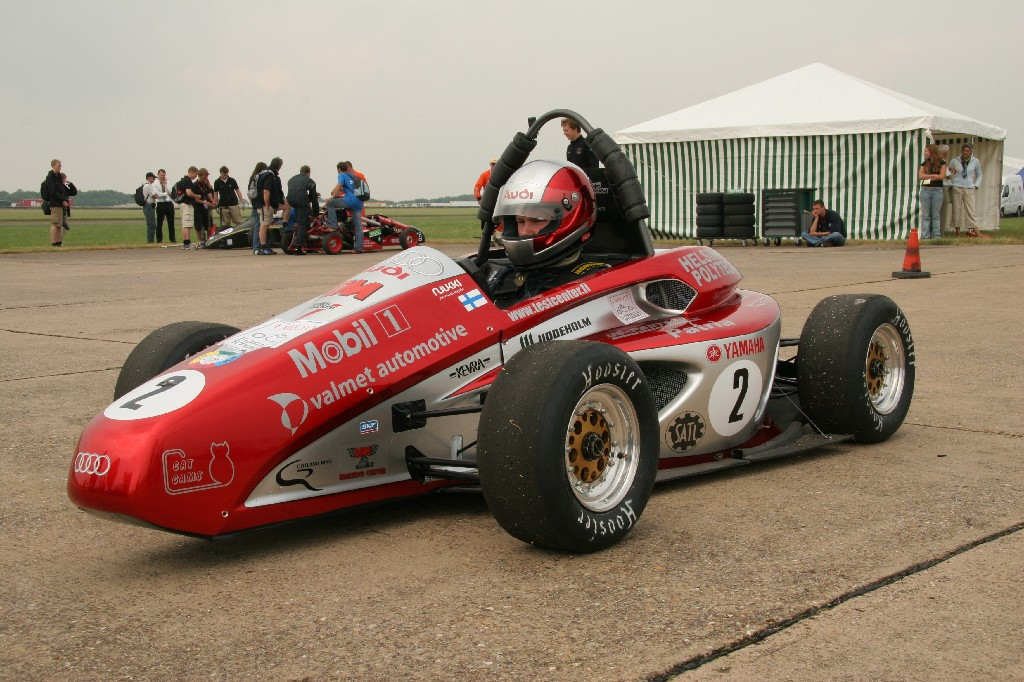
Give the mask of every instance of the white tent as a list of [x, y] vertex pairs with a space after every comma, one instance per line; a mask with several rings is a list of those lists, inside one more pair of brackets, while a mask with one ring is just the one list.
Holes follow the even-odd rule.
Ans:
[[852, 238], [903, 238], [919, 221], [916, 174], [926, 143], [948, 143], [955, 155], [965, 140], [973, 143], [985, 177], [976, 200], [982, 229], [997, 227], [1004, 130], [859, 79], [822, 64], [811, 65], [618, 132], [614, 137], [634, 161], [652, 209], [651, 227], [661, 236], [694, 236], [694, 193], [737, 190], [759, 193], [765, 189], [808, 188], [845, 217]]

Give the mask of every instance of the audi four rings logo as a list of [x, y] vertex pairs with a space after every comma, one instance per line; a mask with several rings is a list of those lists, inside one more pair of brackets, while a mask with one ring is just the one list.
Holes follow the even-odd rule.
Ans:
[[88, 474], [99, 476], [107, 474], [110, 468], [111, 464], [110, 458], [106, 455], [93, 453], [87, 453], [79, 452], [75, 458], [74, 469], [75, 473]]

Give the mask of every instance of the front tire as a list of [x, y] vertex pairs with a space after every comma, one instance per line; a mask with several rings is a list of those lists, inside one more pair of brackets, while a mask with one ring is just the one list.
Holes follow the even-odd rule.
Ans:
[[333, 255], [337, 255], [341, 253], [344, 247], [344, 241], [341, 235], [336, 232], [332, 232], [322, 239], [323, 250], [326, 254]]
[[238, 328], [232, 326], [214, 323], [193, 321], [186, 321], [169, 324], [156, 330], [143, 339], [130, 354], [122, 367], [115, 385], [114, 399], [117, 399], [180, 362], [225, 339], [239, 332]]
[[659, 445], [657, 415], [652, 393], [642, 371], [625, 352], [606, 344], [580, 341], [553, 341], [526, 348], [511, 359], [492, 386], [482, 412], [478, 438], [478, 467], [484, 497], [499, 524], [515, 538], [549, 549], [585, 553], [604, 549], [621, 540], [636, 523], [647, 504], [657, 471]]
[[815, 307], [804, 326], [800, 338], [797, 360], [799, 397], [804, 410], [815, 426], [825, 433], [852, 434], [857, 442], [870, 443], [885, 441], [900, 427], [909, 409], [915, 383], [915, 349], [909, 325], [903, 311], [885, 295], [836, 295], [825, 299]]
[[403, 250], [416, 246], [419, 242], [419, 236], [414, 228], [406, 228], [401, 231], [398, 236], [398, 240], [400, 245]]

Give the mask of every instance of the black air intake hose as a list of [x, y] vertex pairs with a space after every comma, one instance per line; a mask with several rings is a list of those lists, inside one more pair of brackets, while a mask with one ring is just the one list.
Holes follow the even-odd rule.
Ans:
[[644, 220], [650, 217], [650, 212], [642, 189], [632, 164], [610, 135], [599, 128], [592, 130], [586, 140], [591, 149], [606, 168], [606, 175], [623, 211], [625, 220], [632, 221]]

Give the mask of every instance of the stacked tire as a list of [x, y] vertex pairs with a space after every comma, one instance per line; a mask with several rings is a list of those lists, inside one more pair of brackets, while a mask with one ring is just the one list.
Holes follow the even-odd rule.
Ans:
[[703, 245], [705, 239], [710, 246], [715, 239], [724, 239], [724, 212], [723, 193], [716, 192], [698, 193], [696, 197], [696, 220], [698, 244]]
[[749, 241], [751, 245], [756, 245], [754, 193], [728, 193], [712, 192], [696, 194], [697, 232], [698, 243], [702, 245], [705, 240], [711, 245], [715, 239], [740, 239], [745, 247]]

